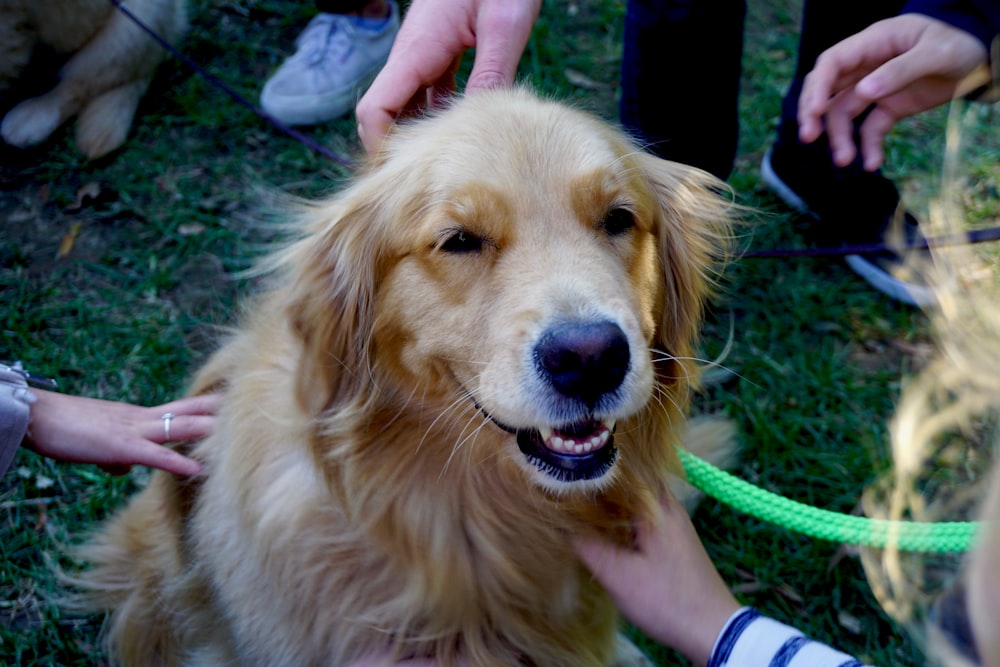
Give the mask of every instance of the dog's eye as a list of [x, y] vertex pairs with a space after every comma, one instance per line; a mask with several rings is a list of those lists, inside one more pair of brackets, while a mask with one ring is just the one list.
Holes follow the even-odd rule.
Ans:
[[606, 215], [599, 225], [609, 236], [617, 236], [626, 232], [636, 224], [632, 212], [623, 208], [612, 208]]
[[483, 249], [484, 241], [481, 237], [475, 235], [465, 230], [453, 230], [444, 240], [440, 245], [440, 249], [446, 252], [457, 253], [478, 253]]

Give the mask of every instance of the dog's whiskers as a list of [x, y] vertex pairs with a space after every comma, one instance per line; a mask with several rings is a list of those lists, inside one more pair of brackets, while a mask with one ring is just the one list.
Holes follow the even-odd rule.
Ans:
[[[718, 360], [711, 360], [693, 356], [676, 356], [661, 350], [650, 349], [654, 364], [661, 361], [691, 361], [703, 366], [719, 370], [723, 372], [727, 375], [735, 376], [741, 380], [750, 382], [747, 378], [730, 367], [722, 363]], [[682, 376], [673, 376], [669, 379], [676, 379], [693, 380], [692, 376], [689, 373]], [[725, 355], [720, 355], [720, 359]]]
[[[470, 404], [475, 405], [475, 398], [473, 393], [463, 388], [455, 393], [454, 399], [444, 408], [440, 412], [427, 427], [417, 446], [417, 451], [440, 423], [449, 421], [454, 414]], [[471, 417], [462, 428], [454, 445], [440, 472], [439, 479], [444, 476], [452, 461], [464, 444], [475, 437], [489, 422], [488, 417], [482, 416], [481, 423], [469, 432], [470, 427], [476, 417]]]
[[[660, 362], [677, 362], [677, 366], [681, 368], [687, 368], [685, 364], [679, 362], [690, 361], [696, 362], [698, 364], [709, 366], [713, 365], [713, 362], [697, 357], [680, 357], [661, 350], [651, 349], [651, 355], [654, 366]], [[681, 375], [668, 376], [669, 379], [691, 381], [696, 380], [696, 375], [689, 371]]]
[[439, 479], [444, 478], [454, 458], [458, 455], [459, 451], [465, 443], [475, 438], [478, 434], [488, 423], [487, 419], [483, 418], [481, 424], [473, 429], [473, 430], [465, 436], [465, 431], [468, 425], [464, 428], [462, 434], [453, 447], [451, 452], [443, 465], [439, 475]]
[[[399, 408], [393, 416], [385, 422], [381, 430], [382, 432], [386, 432], [390, 426], [398, 420], [401, 416], [405, 414], [408, 408], [417, 392], [417, 387], [414, 387], [408, 396], [400, 402]], [[419, 450], [420, 445], [418, 442], [417, 450]]]
[[438, 424], [449, 417], [454, 412], [456, 412], [472, 398], [471, 393], [463, 390], [454, 400], [441, 411], [427, 427], [418, 443], [415, 451], [419, 451], [421, 447]]
[[[476, 437], [490, 422], [489, 418], [481, 413], [477, 413], [480, 422], [477, 426], [473, 426], [473, 421], [478, 417], [470, 417], [463, 428], [450, 453], [443, 465], [439, 475], [439, 479], [443, 478], [447, 472], [453, 460], [458, 454], [460, 449], [468, 442]], [[473, 399], [471, 392], [465, 392], [467, 401]], [[459, 398], [453, 405], [456, 404], [463, 399]]]
[[665, 408], [664, 399], [676, 410], [683, 410], [683, 406], [673, 397], [673, 394], [657, 384], [654, 390], [652, 397], [661, 408]]

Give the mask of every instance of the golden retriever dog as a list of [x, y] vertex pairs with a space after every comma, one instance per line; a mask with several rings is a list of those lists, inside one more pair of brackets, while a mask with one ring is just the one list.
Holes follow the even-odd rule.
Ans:
[[[68, 57], [60, 72], [57, 85], [39, 97], [22, 101], [9, 111], [0, 124], [3, 140], [12, 146], [27, 147], [41, 143], [71, 117], [77, 116], [76, 141], [78, 148], [91, 160], [119, 148], [126, 140], [139, 102], [151, 82], [156, 68], [166, 55], [163, 48], [108, 0], [0, 0], [0, 95], [22, 73], [37, 46], [44, 46]], [[176, 42], [187, 29], [185, 0], [130, 0], [127, 6], [145, 24], [169, 41]]]
[[[106, 634], [112, 654], [124, 665], [344, 667], [377, 654], [397, 659], [432, 658], [442, 665], [572, 667], [641, 664], [620, 651], [617, 609], [573, 554], [572, 536], [595, 530], [627, 543], [633, 519], [649, 513], [679, 465], [676, 450], [697, 368], [692, 355], [706, 298], [730, 233], [730, 207], [711, 175], [643, 153], [622, 132], [586, 114], [518, 89], [478, 93], [396, 131], [347, 188], [326, 201], [305, 205], [300, 235], [266, 263], [272, 283], [249, 304], [241, 324], [196, 377], [193, 392], [225, 391], [216, 431], [191, 451], [208, 469], [204, 478], [181, 480], [161, 473], [83, 549], [91, 567], [80, 576], [95, 606], [111, 612]], [[689, 447], [718, 446], [709, 435]]]

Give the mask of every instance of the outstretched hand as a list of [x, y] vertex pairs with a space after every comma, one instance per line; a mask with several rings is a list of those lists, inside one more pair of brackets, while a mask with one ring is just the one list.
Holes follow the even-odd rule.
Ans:
[[[974, 36], [941, 21], [919, 14], [903, 14], [873, 24], [866, 29], [840, 42], [821, 54], [805, 80], [798, 108], [799, 136], [804, 143], [812, 143], [826, 130], [835, 164], [845, 166], [854, 160], [860, 148], [864, 169], [878, 169], [884, 160], [883, 143], [885, 137], [899, 119], [936, 107], [989, 82], [986, 46]], [[860, 146], [855, 146], [853, 120], [872, 106], [860, 129]]]
[[[198, 462], [164, 446], [166, 442], [202, 438], [211, 432], [221, 397], [217, 395], [194, 396], [153, 407], [147, 407], [38, 390], [32, 390], [38, 400], [31, 405], [31, 421], [26, 439], [27, 446], [40, 454], [68, 462], [93, 463], [112, 473], [120, 474], [128, 471], [132, 465], [146, 465], [181, 475], [198, 475], [202, 468]], [[169, 421], [169, 438], [163, 415], [169, 413], [175, 416]]]

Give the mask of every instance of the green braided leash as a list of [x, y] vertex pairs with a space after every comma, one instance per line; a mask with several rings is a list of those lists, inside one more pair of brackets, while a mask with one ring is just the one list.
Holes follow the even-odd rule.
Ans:
[[678, 452], [686, 473], [688, 482], [709, 496], [759, 519], [817, 538], [851, 544], [881, 548], [890, 545], [902, 551], [945, 553], [967, 552], [973, 545], [978, 526], [977, 522], [952, 522], [930, 523], [877, 519], [843, 514], [810, 506], [781, 496], [746, 482], [704, 461], [688, 451], [678, 447]]

